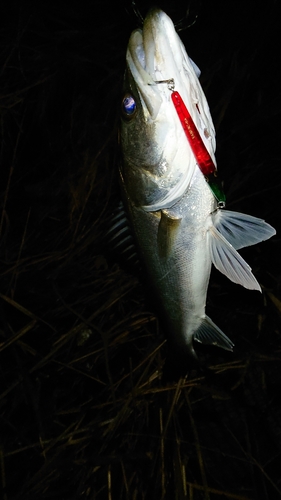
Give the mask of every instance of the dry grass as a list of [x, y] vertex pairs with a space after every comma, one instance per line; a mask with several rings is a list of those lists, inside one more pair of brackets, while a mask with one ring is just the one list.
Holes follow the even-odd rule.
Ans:
[[[106, 2], [91, 5], [74, 3], [70, 6], [35, 8], [21, 3], [2, 17], [1, 78], [0, 82], [1, 178], [1, 294], [0, 358], [1, 380], [0, 398], [1, 418], [0, 478], [3, 500], [54, 499], [137, 499], [213, 500], [217, 498], [244, 500], [281, 498], [281, 426], [280, 247], [278, 238], [245, 252], [264, 289], [263, 297], [239, 289], [214, 272], [209, 290], [208, 309], [213, 318], [237, 344], [234, 354], [208, 349], [201, 351], [201, 367], [187, 365], [184, 373], [176, 374], [165, 360], [170, 349], [139, 277], [118, 263], [118, 258], [110, 254], [104, 242], [104, 235], [119, 196], [117, 182], [116, 118], [123, 71], [126, 41], [134, 23], [121, 10], [111, 11]], [[234, 18], [241, 38], [235, 39], [223, 27], [229, 15], [226, 11], [214, 10], [211, 26], [208, 11], [190, 33], [183, 33], [186, 43], [195, 48], [192, 55], [203, 71], [203, 80], [219, 131], [218, 154], [230, 207], [265, 218], [278, 228], [280, 179], [277, 118], [280, 106], [277, 96], [273, 110], [268, 93], [277, 89], [275, 77], [264, 70], [266, 56], [273, 58], [270, 34], [274, 27], [275, 11], [268, 8], [267, 14], [250, 10]], [[247, 28], [253, 22], [251, 38]], [[265, 48], [259, 42], [262, 31]]]

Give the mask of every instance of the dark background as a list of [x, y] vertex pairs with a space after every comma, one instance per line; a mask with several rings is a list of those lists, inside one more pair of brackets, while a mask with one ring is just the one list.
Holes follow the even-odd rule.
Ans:
[[[277, 236], [266, 242], [241, 251], [263, 288], [263, 295], [240, 288], [214, 270], [209, 286], [207, 312], [235, 343], [234, 354], [211, 348], [202, 350], [198, 367], [187, 360], [184, 373], [173, 370], [166, 360], [170, 351], [141, 277], [110, 252], [104, 237], [119, 199], [117, 172], [118, 157], [117, 130], [126, 47], [130, 33], [138, 24], [130, 2], [103, 2], [2, 2], [0, 20], [1, 54], [0, 77], [0, 192], [1, 196], [0, 243], [1, 288], [0, 303], [0, 411], [1, 421], [0, 474], [3, 499], [170, 499], [281, 499], [281, 393], [280, 190], [280, 58], [279, 37], [280, 11], [278, 2], [194, 1], [190, 4], [190, 27], [180, 32], [188, 53], [201, 69], [201, 83], [208, 99], [217, 132], [217, 160], [227, 197], [227, 208], [263, 218], [277, 229]], [[157, 2], [176, 22], [185, 16], [187, 2]], [[137, 2], [143, 16], [151, 2]]]

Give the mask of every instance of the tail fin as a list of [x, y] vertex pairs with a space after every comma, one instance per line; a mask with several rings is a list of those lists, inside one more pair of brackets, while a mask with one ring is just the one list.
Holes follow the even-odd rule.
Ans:
[[236, 212], [217, 210], [212, 216], [213, 224], [208, 233], [209, 248], [212, 261], [215, 267], [232, 281], [245, 287], [245, 288], [262, 291], [259, 284], [251, 272], [251, 268], [238, 253], [236, 250], [243, 247], [252, 245], [265, 240], [276, 234], [275, 229], [264, 221], [254, 217]]
[[207, 235], [211, 259], [214, 265], [220, 272], [228, 277], [232, 281], [249, 289], [261, 291], [260, 286], [251, 271], [250, 267], [234, 248], [213, 225], [209, 230]]
[[237, 250], [241, 248], [253, 245], [262, 241], [265, 241], [277, 233], [274, 228], [261, 219], [241, 213], [224, 210], [218, 210], [212, 215], [213, 223], [215, 227], [233, 247]]

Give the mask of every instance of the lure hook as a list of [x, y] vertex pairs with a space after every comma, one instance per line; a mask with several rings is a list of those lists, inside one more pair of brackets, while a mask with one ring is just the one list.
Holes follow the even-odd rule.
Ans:
[[167, 84], [168, 88], [170, 91], [174, 91], [175, 87], [175, 82], [173, 78], [169, 79], [163, 80], [154, 80], [154, 83], [149, 83], [149, 85], [162, 84]]

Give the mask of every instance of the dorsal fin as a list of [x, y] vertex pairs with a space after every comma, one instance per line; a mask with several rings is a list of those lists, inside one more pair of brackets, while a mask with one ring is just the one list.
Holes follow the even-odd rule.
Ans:
[[129, 266], [137, 271], [140, 269], [140, 262], [137, 253], [134, 239], [130, 224], [125, 211], [124, 206], [122, 201], [120, 201], [110, 221], [110, 226], [105, 235], [105, 242], [110, 252], [118, 256], [124, 264], [129, 264]]

